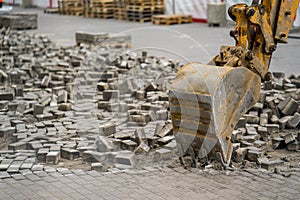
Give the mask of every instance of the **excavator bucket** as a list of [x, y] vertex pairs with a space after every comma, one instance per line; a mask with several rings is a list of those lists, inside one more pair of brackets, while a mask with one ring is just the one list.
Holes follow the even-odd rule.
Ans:
[[180, 159], [184, 165], [183, 157], [187, 155], [191, 156], [195, 165], [199, 159], [213, 160], [216, 159], [221, 162], [224, 166], [228, 166], [231, 160], [232, 148], [231, 137], [233, 130], [241, 116], [252, 106], [256, 103], [259, 97], [261, 81], [260, 77], [256, 74], [244, 67], [230, 67], [226, 66], [220, 67], [196, 63], [191, 63], [182, 67], [178, 72], [171, 86], [169, 96], [171, 117]]

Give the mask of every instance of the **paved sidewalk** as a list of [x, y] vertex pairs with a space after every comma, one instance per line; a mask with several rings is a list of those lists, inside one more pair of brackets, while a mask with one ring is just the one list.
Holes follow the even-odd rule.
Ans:
[[56, 172], [48, 173], [42, 171], [35, 174], [28, 171], [23, 173], [25, 175], [18, 175], [12, 178], [0, 179], [0, 198], [8, 200], [11, 199], [74, 199], [123, 199], [133, 199], [170, 200], [183, 199], [187, 200], [192, 199], [258, 199], [300, 199], [300, 171], [296, 172], [290, 172], [288, 177], [272, 173], [262, 172], [257, 170], [245, 171], [217, 171], [205, 172], [194, 169], [193, 171], [188, 171], [181, 168], [175, 169], [163, 168], [159, 170], [154, 168], [149, 170], [137, 171], [129, 171], [125, 173], [100, 173], [93, 171], [86, 172], [79, 170], [74, 170], [72, 173], [64, 174]]

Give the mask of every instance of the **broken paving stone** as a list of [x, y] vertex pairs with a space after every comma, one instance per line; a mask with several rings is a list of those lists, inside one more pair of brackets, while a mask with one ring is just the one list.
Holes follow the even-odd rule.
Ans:
[[137, 99], [141, 99], [140, 100], [145, 98], [145, 92], [142, 90], [138, 90], [136, 91], [135, 92], [135, 96]]
[[80, 154], [78, 150], [69, 148], [62, 148], [61, 151], [61, 158], [69, 160], [73, 160], [79, 158], [80, 156]]
[[117, 132], [114, 134], [114, 138], [119, 139], [126, 140], [132, 138], [134, 134], [133, 132]]
[[43, 148], [39, 149], [37, 153], [37, 157], [38, 161], [42, 163], [46, 163], [46, 157], [49, 151], [49, 148]]
[[36, 114], [36, 118], [40, 121], [50, 120], [54, 119], [54, 117], [52, 113], [43, 113], [45, 114], [37, 115]]
[[258, 140], [253, 143], [255, 147], [259, 148], [264, 147], [267, 143], [263, 141], [259, 140]]
[[14, 93], [12, 92], [0, 92], [0, 101], [5, 100], [7, 100], [12, 101], [14, 98]]
[[290, 133], [286, 134], [283, 138], [286, 144], [288, 144], [296, 140], [296, 139], [293, 133]]
[[116, 168], [119, 170], [128, 170], [133, 169], [133, 166], [121, 164], [115, 163], [114, 166]]
[[159, 161], [163, 160], [164, 161], [169, 160], [171, 159], [173, 155], [171, 150], [163, 148], [156, 150], [154, 155], [154, 159], [155, 161]]
[[41, 86], [44, 87], [48, 87], [49, 84], [51, 80], [51, 77], [49, 76], [44, 76], [44, 77], [41, 82]]
[[246, 126], [246, 120], [243, 116], [242, 118], [240, 118], [236, 126], [236, 129], [243, 128]]
[[261, 113], [260, 118], [260, 125], [262, 126], [266, 126], [267, 123], [268, 125], [268, 118], [269, 118], [267, 113]]
[[140, 113], [142, 114], [130, 115], [130, 119], [132, 122], [136, 122], [136, 124], [144, 126], [145, 124], [146, 126], [146, 123], [150, 122], [150, 117], [148, 113]]
[[12, 137], [12, 136], [15, 132], [16, 131], [15, 127], [6, 127], [4, 128], [0, 128], [0, 137]]
[[259, 102], [258, 102], [250, 109], [258, 112], [261, 112], [263, 109], [263, 104]]
[[268, 130], [268, 133], [278, 133], [279, 131], [279, 125], [277, 124], [267, 124], [266, 126]]
[[53, 152], [52, 151], [60, 152], [61, 148], [61, 145], [53, 144], [55, 145], [51, 145], [49, 151]]
[[299, 105], [295, 100], [291, 98], [288, 98], [278, 104], [278, 107], [284, 115], [293, 115], [297, 110]]
[[162, 138], [159, 139], [158, 142], [159, 145], [164, 145], [172, 141], [175, 137], [172, 135], [168, 136], [166, 136]]
[[280, 129], [284, 129], [286, 126], [288, 122], [292, 117], [293, 116], [285, 116], [280, 119], [279, 120], [278, 124], [279, 124]]
[[15, 150], [13, 151], [19, 150], [23, 150], [27, 149], [27, 143], [25, 142], [20, 141], [18, 142], [12, 143], [8, 145], [8, 149], [11, 150]]
[[272, 138], [272, 145], [273, 149], [280, 149], [285, 147], [285, 142], [283, 138], [277, 137], [276, 138]]
[[99, 126], [99, 130], [100, 134], [107, 136], [111, 135], [115, 133], [116, 133], [116, 125], [114, 124], [104, 124], [106, 125], [101, 125]]
[[118, 99], [119, 97], [119, 91], [117, 90], [106, 90], [104, 91], [103, 92], [103, 100]]
[[166, 124], [162, 122], [163, 123], [159, 122], [156, 125], [155, 131], [155, 135], [156, 135], [162, 138], [163, 137], [168, 136], [166, 135], [171, 135], [172, 133], [172, 125], [170, 124]]
[[99, 152], [108, 152], [113, 150], [113, 147], [111, 143], [106, 137], [98, 135], [96, 141], [95, 140], [96, 147]]
[[136, 162], [136, 157], [134, 153], [129, 151], [122, 151], [117, 154], [115, 158], [117, 163], [127, 165], [135, 166], [137, 161]]
[[242, 140], [242, 138], [243, 134], [241, 130], [233, 130], [233, 132], [231, 138], [232, 143], [233, 142], [237, 142]]
[[150, 137], [147, 136], [148, 145], [152, 147], [153, 148], [157, 147], [158, 145], [158, 141], [160, 138], [161, 137], [155, 136], [148, 136]]
[[135, 152], [140, 153], [148, 153], [150, 151], [150, 147], [145, 143], [143, 142], [136, 148]]
[[233, 152], [233, 160], [238, 163], [242, 162], [244, 159], [245, 161], [245, 159], [247, 155], [248, 149], [246, 148], [240, 147], [242, 148], [239, 148]]
[[266, 160], [261, 162], [260, 165], [261, 163], [261, 168], [266, 169], [270, 171], [273, 171], [275, 168], [280, 167], [284, 165], [284, 161], [283, 160], [279, 160], [279, 159], [277, 160], [270, 160], [272, 161]]
[[46, 163], [49, 164], [57, 164], [60, 156], [60, 152], [54, 151], [56, 152], [48, 152], [46, 156]]
[[250, 124], [258, 124], [260, 119], [259, 118], [258, 116], [250, 114], [245, 114], [244, 113], [243, 118], [245, 118], [246, 122]]
[[33, 110], [33, 115], [36, 115], [34, 116], [38, 115], [43, 114], [44, 108], [44, 106], [40, 104], [35, 104]]
[[167, 144], [162, 147], [169, 150], [171, 150], [174, 154], [177, 150], [177, 147], [176, 140], [173, 140]]
[[147, 142], [148, 144], [147, 139], [144, 128], [137, 128], [134, 133], [135, 139], [138, 144], [144, 143], [143, 142], [147, 144]]
[[98, 91], [104, 92], [102, 91], [107, 90], [109, 89], [109, 85], [107, 83], [103, 82], [99, 82], [98, 84], [97, 82], [97, 87]]
[[287, 123], [287, 127], [292, 128], [296, 128], [300, 123], [300, 115], [297, 111], [293, 116], [293, 117], [290, 118]]
[[68, 95], [67, 91], [63, 90], [59, 90], [61, 91], [58, 91], [57, 96], [57, 103], [66, 103], [68, 99]]
[[114, 162], [115, 156], [119, 153], [115, 152], [108, 152], [102, 153], [104, 152], [90, 151], [85, 151], [84, 153], [83, 151], [82, 157], [83, 161], [90, 162]]
[[58, 105], [58, 109], [62, 111], [68, 111], [72, 110], [72, 104], [70, 103], [62, 103]]
[[264, 156], [264, 151], [250, 150], [247, 152], [247, 158], [249, 161], [256, 162], [258, 161], [258, 158], [260, 158]]
[[125, 150], [134, 151], [138, 145], [137, 143], [131, 140], [122, 140], [121, 143], [121, 149]]
[[104, 170], [102, 163], [96, 162], [98, 163], [91, 163], [91, 170], [94, 170], [99, 172], [103, 172], [103, 168]]
[[258, 130], [258, 133], [262, 138], [268, 140], [266, 139], [270, 136], [269, 135], [267, 127], [263, 127], [259, 126], [257, 132]]
[[294, 141], [292, 142], [287, 145], [287, 149], [291, 151], [296, 151], [300, 150], [300, 143], [298, 141]]

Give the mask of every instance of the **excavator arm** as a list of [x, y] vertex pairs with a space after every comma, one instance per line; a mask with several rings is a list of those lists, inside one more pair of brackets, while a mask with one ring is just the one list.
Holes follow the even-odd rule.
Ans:
[[[264, 0], [260, 4], [258, 0], [254, 0], [251, 6], [244, 4], [237, 4], [230, 7], [228, 11], [229, 15], [236, 23], [236, 28], [229, 33], [235, 39], [236, 43], [235, 47], [230, 47], [229, 51], [226, 51], [226, 47], [222, 47], [220, 54], [213, 59], [209, 64], [220, 66], [224, 66], [224, 65], [233, 67], [242, 66], [249, 69], [260, 76], [262, 80], [269, 80], [270, 78], [269, 67], [272, 55], [272, 54], [276, 49], [278, 43], [287, 43], [287, 40], [289, 32], [296, 14], [296, 13], [300, 0]], [[234, 50], [238, 51], [242, 51], [242, 54], [236, 54]], [[224, 54], [226, 54], [226, 58], [224, 59]]]
[[171, 86], [169, 95], [170, 109], [175, 137], [176, 139], [180, 160], [184, 165], [184, 156], [190, 155], [195, 166], [199, 159], [205, 162], [212, 160], [218, 160], [225, 166], [229, 165], [231, 158], [232, 150], [231, 135], [240, 117], [252, 106], [257, 102], [260, 94], [260, 89], [261, 81], [270, 80], [272, 77], [269, 71], [269, 67], [273, 52], [276, 50], [278, 43], [287, 43], [287, 38], [295, 16], [300, 0], [253, 0], [252, 5], [242, 4], [237, 4], [230, 7], [228, 11], [230, 17], [236, 22], [236, 27], [229, 33], [235, 40], [235, 46], [222, 46], [219, 54], [212, 59], [207, 65], [198, 63], [191, 63], [184, 66], [179, 70]]

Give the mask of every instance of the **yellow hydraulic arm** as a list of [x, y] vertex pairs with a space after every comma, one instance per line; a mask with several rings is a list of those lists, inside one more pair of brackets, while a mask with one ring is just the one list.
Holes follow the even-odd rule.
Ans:
[[[300, 0], [262, 0], [260, 3], [258, 0], [254, 0], [251, 6], [244, 4], [237, 4], [230, 7], [228, 11], [231, 18], [236, 22], [236, 26], [234, 30], [229, 33], [235, 40], [237, 44], [233, 47], [225, 47], [221, 48], [220, 55], [216, 56], [210, 64], [221, 66], [225, 65], [234, 67], [241, 66], [246, 67], [260, 76], [264, 80], [270, 80], [269, 66], [272, 54], [276, 49], [278, 43], [287, 43], [288, 34], [293, 23]], [[238, 51], [238, 53], [231, 53], [234, 51]]]

